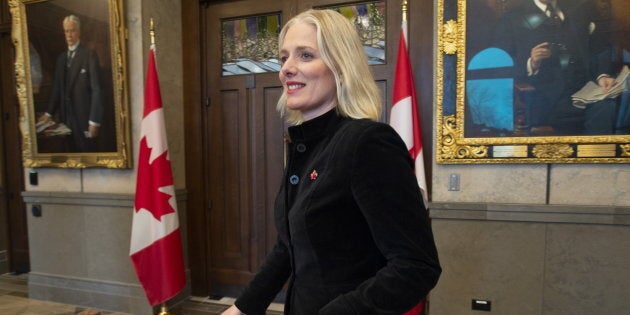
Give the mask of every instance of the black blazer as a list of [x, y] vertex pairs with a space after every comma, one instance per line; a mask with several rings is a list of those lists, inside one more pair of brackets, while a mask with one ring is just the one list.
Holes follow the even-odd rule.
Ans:
[[275, 203], [275, 219], [279, 240], [255, 278], [236, 301], [236, 306], [248, 315], [262, 314], [290, 276], [290, 280], [284, 314], [401, 314], [416, 305], [437, 283], [441, 270], [428, 217], [413, 170], [413, 163], [404, 144], [396, 132], [386, 124], [340, 117], [333, 111], [289, 129], [290, 139], [288, 162], [283, 183]]
[[92, 121], [97, 123], [101, 123], [103, 114], [103, 94], [100, 75], [100, 68], [97, 54], [93, 51], [80, 44], [76, 49], [70, 68], [66, 67], [67, 57], [67, 51], [62, 53], [57, 58], [52, 92], [47, 111], [50, 114], [59, 113], [61, 121], [71, 129], [75, 139], [80, 140], [84, 138], [83, 132], [88, 130], [88, 121]]

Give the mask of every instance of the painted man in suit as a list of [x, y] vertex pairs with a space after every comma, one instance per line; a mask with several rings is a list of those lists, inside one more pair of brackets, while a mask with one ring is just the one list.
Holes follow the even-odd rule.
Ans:
[[528, 116], [533, 131], [542, 126], [555, 135], [604, 134], [614, 134], [613, 130], [616, 108], [613, 101], [608, 100], [592, 104], [583, 109], [573, 106], [571, 95], [580, 89], [590, 80], [597, 82], [604, 91], [608, 91], [616, 81], [611, 76], [611, 50], [602, 27], [590, 0], [525, 0], [525, 2], [502, 16], [496, 30], [495, 44], [506, 51], [513, 57], [515, 64], [515, 81], [527, 83], [535, 88], [535, 92], [527, 96], [526, 101], [530, 115]]
[[66, 16], [62, 23], [68, 50], [59, 55], [56, 64], [52, 93], [47, 112], [38, 119], [44, 121], [51, 119], [52, 115], [58, 113], [61, 122], [68, 126], [72, 133], [68, 138], [68, 152], [91, 152], [96, 151], [96, 138], [99, 134], [99, 130], [103, 113], [103, 98], [98, 57], [94, 51], [81, 44], [80, 39], [80, 19], [73, 15]]

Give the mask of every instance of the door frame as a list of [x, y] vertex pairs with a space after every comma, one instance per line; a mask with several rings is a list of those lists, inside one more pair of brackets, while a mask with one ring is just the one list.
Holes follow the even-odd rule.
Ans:
[[12, 43], [11, 32], [12, 25], [9, 13], [7, 0], [0, 0], [0, 57], [0, 108], [0, 216], [4, 220], [0, 220], [7, 225], [1, 227], [5, 232], [6, 242], [0, 246], [5, 247], [8, 253], [8, 271], [15, 273], [24, 273], [30, 271], [30, 262], [28, 244], [27, 219], [26, 206], [21, 197], [21, 193], [24, 189], [24, 170], [22, 162], [21, 137], [19, 126], [20, 109], [15, 90], [14, 73], [15, 48]]
[[[205, 223], [207, 219], [206, 210], [209, 205], [204, 204], [204, 193], [208, 190], [203, 179], [206, 172], [203, 160], [205, 137], [200, 131], [205, 123], [204, 119], [209, 100], [202, 82], [208, 82], [204, 75], [206, 65], [202, 54], [207, 43], [202, 41], [202, 31], [206, 25], [202, 11], [211, 3], [226, 3], [239, 1], [184, 0], [182, 4], [182, 29], [186, 30], [183, 34], [183, 54], [184, 104], [184, 122], [187, 127], [185, 133], [186, 177], [186, 186], [189, 194], [187, 199], [188, 219], [188, 258], [191, 275], [192, 295], [207, 296], [210, 287], [206, 280], [209, 272], [206, 259], [209, 249]], [[426, 168], [427, 178], [431, 178], [433, 155], [433, 79], [434, 22], [434, 1], [415, 1], [409, 3], [408, 11], [409, 17], [409, 47], [414, 75], [421, 118], [425, 161], [429, 162]], [[388, 55], [388, 62], [395, 62], [395, 48], [389, 47], [397, 47], [398, 37], [389, 39]], [[396, 19], [387, 22], [400, 26], [401, 20], [399, 13]], [[391, 1], [399, 8], [403, 0]], [[297, 11], [297, 5], [292, 5], [291, 16]], [[387, 99], [387, 106], [391, 106], [391, 99]], [[393, 71], [390, 71], [389, 77], [393, 77]], [[339, 2], [330, 0], [331, 3]], [[429, 192], [431, 184], [429, 180]]]

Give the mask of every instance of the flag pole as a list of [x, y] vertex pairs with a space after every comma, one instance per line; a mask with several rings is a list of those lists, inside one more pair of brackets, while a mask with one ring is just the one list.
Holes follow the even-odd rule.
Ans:
[[403, 0], [402, 7], [402, 19], [403, 21], [407, 21], [407, 0]]
[[153, 18], [150, 18], [150, 28], [149, 32], [150, 36], [150, 40], [151, 46], [154, 46], [155, 44], [155, 29], [154, 22]]
[[167, 303], [162, 303], [161, 305], [161, 309], [159, 315], [171, 315], [171, 313], [170, 313], [166, 304]]
[[169, 157], [163, 109], [154, 53], [155, 35], [155, 22], [150, 18], [150, 41], [152, 46], [149, 50], [145, 86], [143, 117], [141, 123], [141, 134], [139, 145], [136, 190], [134, 201], [134, 213], [130, 246], [130, 256], [136, 273], [154, 313], [165, 315], [169, 314], [166, 302], [181, 292], [186, 285], [186, 280], [179, 223], [177, 215], [177, 206], [174, 181]]
[[[418, 121], [417, 106], [415, 96], [415, 89], [413, 81], [413, 77], [408, 52], [408, 43], [407, 39], [408, 26], [407, 24], [408, 0], [403, 0], [402, 5], [402, 18], [398, 57], [394, 82], [394, 96], [390, 118], [390, 123], [399, 134], [405, 136], [404, 140], [414, 161], [415, 167], [416, 177], [419, 178], [418, 183], [425, 206], [428, 210], [428, 199], [426, 196], [426, 181], [424, 171], [424, 162], [422, 156], [422, 146]], [[418, 302], [419, 303], [409, 310], [402, 315], [416, 315], [425, 314], [425, 303], [426, 297]], [[410, 105], [409, 111], [415, 116], [409, 121], [408, 115], [403, 118], [400, 111], [393, 108], [405, 108]]]
[[[150, 21], [150, 27], [149, 31], [151, 48], [155, 50], [155, 26], [153, 18], [151, 16]], [[167, 303], [162, 303], [160, 309], [159, 315], [171, 315], [166, 304]]]

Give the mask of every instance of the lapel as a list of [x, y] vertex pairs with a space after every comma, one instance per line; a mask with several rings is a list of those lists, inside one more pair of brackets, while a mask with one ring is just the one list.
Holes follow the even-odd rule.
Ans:
[[530, 30], [537, 30], [548, 18], [544, 12], [534, 3], [534, 0], [527, 0], [525, 4], [521, 8], [522, 13], [518, 15], [520, 20], [519, 22], [520, 26]]

